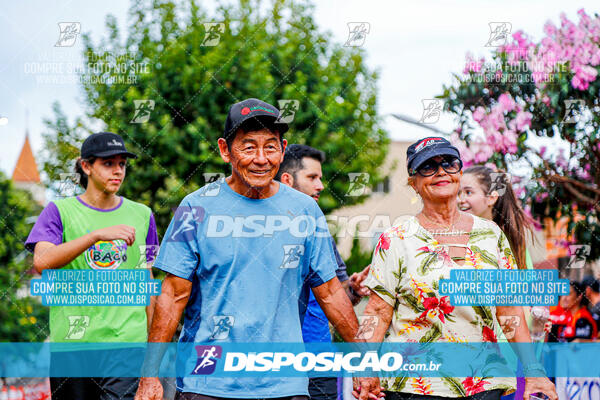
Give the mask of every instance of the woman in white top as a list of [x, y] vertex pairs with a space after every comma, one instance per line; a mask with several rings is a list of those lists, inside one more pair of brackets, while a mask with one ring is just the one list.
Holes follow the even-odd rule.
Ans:
[[[391, 228], [381, 236], [374, 253], [369, 276], [365, 283], [373, 292], [363, 315], [377, 317], [378, 323], [369, 342], [416, 342], [420, 343], [477, 342], [495, 342], [499, 316], [516, 316], [523, 318], [523, 307], [453, 306], [447, 296], [440, 296], [439, 279], [449, 278], [451, 269], [516, 269], [516, 263], [505, 235], [495, 223], [458, 210], [457, 199], [460, 183], [462, 164], [458, 150], [445, 139], [433, 137], [417, 141], [407, 150], [409, 183], [422, 198], [424, 206], [420, 213], [404, 222]], [[381, 395], [382, 388], [387, 399], [436, 400], [447, 398], [474, 398], [481, 400], [500, 399], [501, 395], [515, 391], [515, 378], [466, 376], [458, 377], [419, 377], [397, 376], [389, 378], [357, 378], [354, 383], [355, 395], [361, 399]], [[557, 399], [554, 385], [545, 377], [527, 377], [525, 395], [543, 392], [553, 400]], [[528, 328], [523, 323], [510, 341], [530, 342]], [[537, 364], [526, 364], [525, 368], [542, 374], [543, 367]]]

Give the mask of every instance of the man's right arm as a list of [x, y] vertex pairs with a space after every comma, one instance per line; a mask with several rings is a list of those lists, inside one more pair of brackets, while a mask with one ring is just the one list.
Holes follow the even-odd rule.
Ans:
[[[157, 298], [152, 323], [149, 334], [148, 342], [153, 343], [169, 343], [174, 335], [182, 314], [188, 301], [192, 287], [192, 282], [168, 273], [162, 283], [160, 296]], [[143, 370], [145, 377], [141, 377], [135, 400], [162, 400], [163, 396], [163, 389], [157, 376], [160, 365], [165, 349], [159, 346], [153, 347], [148, 346], [148, 349], [152, 349], [152, 352], [147, 352]]]

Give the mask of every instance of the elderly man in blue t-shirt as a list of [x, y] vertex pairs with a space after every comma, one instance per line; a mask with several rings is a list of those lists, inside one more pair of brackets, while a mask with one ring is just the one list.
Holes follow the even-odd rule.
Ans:
[[[303, 144], [291, 144], [286, 147], [285, 156], [275, 179], [299, 191], [312, 197], [315, 201], [319, 200], [320, 193], [324, 188], [322, 181], [322, 164], [325, 160], [325, 154], [321, 151]], [[303, 318], [302, 325], [302, 334], [304, 342], [331, 342], [331, 335], [327, 318], [307, 284], [300, 298], [300, 311]], [[349, 279], [346, 270], [346, 266], [340, 255], [332, 238], [332, 243], [337, 265], [336, 274], [354, 305], [364, 296], [369, 295], [369, 289], [361, 284], [368, 274], [368, 267], [364, 268], [362, 272], [353, 274]], [[337, 379], [329, 377], [315, 377], [309, 379], [309, 393], [312, 400], [337, 400]]]
[[[349, 300], [336, 276], [336, 260], [325, 218], [312, 198], [274, 180], [283, 156], [287, 142], [281, 136], [289, 128], [278, 120], [279, 111], [271, 105], [256, 99], [247, 99], [232, 106], [227, 117], [224, 135], [218, 141], [221, 158], [232, 166], [231, 176], [208, 185], [186, 196], [180, 205], [166, 233], [154, 266], [167, 272], [157, 301], [148, 342], [170, 342], [185, 308], [184, 324], [179, 343], [201, 343], [302, 342], [298, 303], [304, 283], [308, 282], [327, 317], [346, 341], [353, 341], [358, 328], [358, 322]], [[280, 378], [267, 375], [250, 378], [218, 378], [207, 375], [200, 377], [186, 375], [178, 378], [176, 400], [205, 400], [229, 398], [266, 398], [307, 399], [307, 378]], [[157, 377], [141, 378], [136, 399], [162, 399], [162, 388]], [[189, 371], [203, 367], [196, 365], [197, 356], [178, 353], [178, 365]]]

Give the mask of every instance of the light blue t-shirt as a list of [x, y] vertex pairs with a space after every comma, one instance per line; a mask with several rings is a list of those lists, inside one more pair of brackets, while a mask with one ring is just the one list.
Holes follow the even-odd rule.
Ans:
[[[163, 239], [155, 267], [192, 282], [192, 291], [184, 313], [184, 324], [179, 341], [203, 343], [302, 342], [298, 300], [305, 278], [313, 288], [335, 277], [336, 262], [326, 221], [314, 199], [282, 184], [276, 194], [266, 199], [251, 199], [234, 192], [222, 178], [185, 197], [176, 212]], [[215, 378], [200, 376], [177, 378], [177, 390], [219, 397], [244, 398], [260, 398], [308, 395], [308, 378]], [[186, 371], [193, 371], [198, 357], [193, 354], [178, 354], [178, 365], [185, 365]]]

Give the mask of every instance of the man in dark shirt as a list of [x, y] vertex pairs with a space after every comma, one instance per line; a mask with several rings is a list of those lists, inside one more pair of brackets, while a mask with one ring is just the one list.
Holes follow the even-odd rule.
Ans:
[[[321, 182], [322, 174], [321, 164], [326, 160], [323, 152], [306, 145], [296, 144], [291, 144], [286, 149], [283, 161], [275, 179], [309, 196], [318, 202], [320, 193], [325, 188]], [[331, 336], [327, 319], [309, 288], [305, 285], [299, 302], [299, 306], [302, 320], [302, 334], [304, 342], [331, 342]], [[337, 265], [336, 274], [353, 304], [357, 303], [361, 298], [370, 292], [362, 283], [368, 272], [368, 267], [359, 273], [355, 273], [348, 277], [345, 264], [338, 252], [335, 242], [331, 239]], [[335, 400], [337, 396], [337, 379], [328, 377], [318, 377], [309, 379], [309, 392], [312, 400]]]

